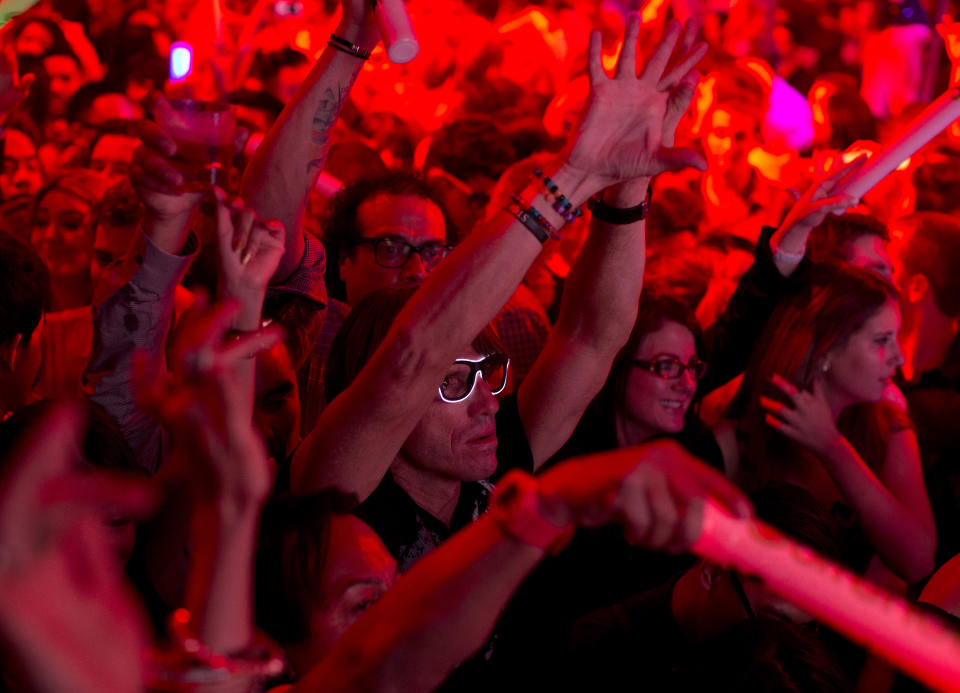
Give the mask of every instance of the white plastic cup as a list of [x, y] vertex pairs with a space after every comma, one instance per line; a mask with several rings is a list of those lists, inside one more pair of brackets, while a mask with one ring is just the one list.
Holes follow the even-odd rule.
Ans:
[[394, 63], [404, 64], [414, 59], [419, 51], [419, 44], [414, 31], [410, 17], [403, 0], [370, 0], [373, 2], [374, 14], [389, 60]]

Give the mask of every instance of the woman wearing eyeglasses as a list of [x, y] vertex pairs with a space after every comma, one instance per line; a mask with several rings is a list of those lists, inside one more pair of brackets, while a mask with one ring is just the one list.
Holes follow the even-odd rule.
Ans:
[[698, 385], [710, 369], [702, 357], [704, 350], [702, 335], [692, 310], [672, 296], [660, 293], [646, 293], [641, 299], [636, 320], [628, 342], [615, 359], [605, 385], [593, 402], [570, 442], [559, 457], [636, 445], [661, 435], [675, 436], [691, 452], [718, 469], [723, 469], [721, 452], [710, 431], [697, 417], [695, 403], [699, 400]]

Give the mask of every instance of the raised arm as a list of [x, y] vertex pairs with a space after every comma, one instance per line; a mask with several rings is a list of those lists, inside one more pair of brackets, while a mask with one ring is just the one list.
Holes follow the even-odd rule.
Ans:
[[[285, 253], [276, 274], [277, 281], [289, 276], [299, 264], [304, 248], [301, 232], [301, 222], [308, 194], [323, 167], [329, 146], [331, 133], [363, 64], [363, 59], [340, 49], [328, 46], [269, 132], [248, 165], [241, 184], [241, 194], [246, 203], [261, 217], [278, 220], [285, 226], [287, 237]], [[379, 39], [368, 0], [343, 0], [343, 17], [334, 35], [366, 52], [375, 47]]]
[[[538, 360], [519, 390], [518, 401], [520, 413], [537, 468], [549, 459], [566, 442], [589, 403], [603, 386], [613, 360], [627, 340], [635, 320], [642, 285], [645, 256], [645, 222], [641, 219], [619, 224], [613, 210], [595, 212], [590, 233], [565, 284], [559, 318]], [[694, 46], [697, 25], [690, 21], [685, 28], [676, 66], [666, 71], [680, 30], [671, 26], [639, 78], [652, 86], [644, 105], [649, 109], [651, 124], [647, 135], [655, 142], [658, 138], [667, 146], [673, 146], [676, 126], [691, 101], [699, 76], [692, 68], [708, 48], [702, 42]], [[636, 78], [636, 47], [639, 22], [635, 18], [628, 23], [623, 52], [615, 77], [593, 73], [594, 98], [624, 100], [615, 90], [622, 89], [628, 93]], [[634, 209], [647, 199], [649, 178], [642, 177], [610, 187], [601, 194], [603, 203], [618, 210]], [[686, 163], [702, 166], [706, 163], [691, 158]]]
[[432, 691], [459, 664], [484, 644], [506, 604], [530, 571], [577, 526], [597, 527], [611, 522], [621, 525], [628, 540], [647, 549], [683, 551], [698, 534], [697, 501], [709, 495], [740, 516], [750, 515], [749, 502], [730, 482], [692, 457], [673, 441], [659, 442], [568, 461], [535, 479], [516, 471], [502, 481], [492, 510], [421, 560], [345, 634], [326, 658], [294, 687], [295, 692], [363, 690], [367, 691]]
[[860, 158], [816, 177], [791, 208], [778, 228], [772, 231], [764, 228], [757, 245], [754, 262], [741, 278], [736, 290], [718, 319], [704, 331], [705, 353], [701, 356], [708, 364], [707, 372], [698, 385], [698, 396], [704, 396], [727, 383], [745, 370], [754, 344], [771, 314], [781, 300], [806, 279], [798, 269], [807, 254], [807, 242], [811, 231], [822, 223], [828, 214], [842, 211], [856, 203], [855, 199], [843, 195], [829, 196], [834, 187], [846, 177], [860, 168], [866, 159]]
[[272, 477], [263, 442], [251, 421], [253, 393], [252, 380], [244, 371], [252, 368], [255, 354], [278, 342], [282, 334], [276, 329], [242, 335], [236, 340], [228, 338], [229, 327], [242, 318], [243, 306], [236, 300], [208, 307], [203, 298], [179, 320], [173, 348], [175, 364], [173, 377], [143, 389], [141, 402], [170, 432], [173, 448], [166, 479], [189, 494], [191, 561], [185, 603], [190, 615], [190, 628], [203, 643], [216, 652], [237, 652], [252, 643], [253, 558], [260, 509], [272, 486]]
[[[374, 490], [432, 400], [447, 369], [506, 302], [541, 249], [541, 240], [522, 221], [525, 211], [514, 214], [504, 210], [471, 235], [432, 271], [398, 316], [386, 338], [350, 386], [326, 408], [314, 429], [297, 451], [291, 471], [292, 487], [298, 494], [333, 486], [365, 498]], [[601, 65], [599, 33], [591, 37], [591, 79], [593, 91], [584, 120], [563, 163], [548, 176], [574, 207], [581, 207], [592, 194], [623, 181], [649, 177], [664, 170], [701, 162], [695, 153], [664, 146], [661, 139], [665, 101], [657, 79], [626, 77], [608, 80]], [[562, 228], [564, 220], [538, 185], [532, 185], [521, 195], [525, 209], [534, 208], [555, 228]], [[675, 23], [663, 38], [667, 61], [680, 29]]]
[[124, 286], [97, 287], [94, 350], [84, 375], [90, 399], [102, 406], [116, 422], [136, 453], [138, 466], [151, 473], [157, 472], [163, 456], [163, 431], [157, 420], [136, 405], [133, 374], [134, 353], [140, 354], [140, 374], [156, 381], [165, 378], [167, 370], [164, 348], [173, 320], [175, 292], [198, 249], [196, 242], [188, 238], [189, 221], [201, 196], [196, 193], [181, 193], [175, 188], [182, 183], [182, 177], [163, 157], [174, 153], [176, 145], [151, 122], [143, 121], [138, 131], [144, 143], [137, 151], [131, 179], [146, 210], [142, 234], [137, 235], [125, 258], [121, 276], [129, 278]]

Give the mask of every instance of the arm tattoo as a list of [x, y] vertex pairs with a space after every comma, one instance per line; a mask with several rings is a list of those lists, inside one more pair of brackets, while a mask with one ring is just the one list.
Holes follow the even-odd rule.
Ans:
[[311, 140], [318, 157], [310, 160], [307, 165], [307, 173], [317, 173], [322, 169], [325, 159], [331, 131], [337, 120], [344, 102], [357, 77], [358, 73], [354, 73], [346, 85], [338, 84], [335, 89], [327, 87], [321, 99], [312, 121]]

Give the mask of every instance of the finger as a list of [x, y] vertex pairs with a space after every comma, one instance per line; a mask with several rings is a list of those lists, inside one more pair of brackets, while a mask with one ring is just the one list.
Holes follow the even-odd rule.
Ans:
[[798, 388], [778, 374], [774, 374], [771, 378], [770, 382], [793, 400], [799, 392]]
[[217, 233], [218, 249], [222, 258], [229, 257], [234, 250], [235, 230], [231, 211], [227, 203], [227, 199], [223, 190], [219, 186], [215, 186], [213, 191], [216, 204], [216, 210], [215, 214]]
[[694, 44], [699, 30], [698, 22], [692, 16], [684, 22], [683, 31], [678, 51], [682, 54], [689, 52]]
[[657, 88], [661, 90], [668, 90], [673, 88], [686, 75], [691, 71], [704, 56], [708, 50], [708, 46], [705, 42], [701, 42], [692, 50], [687, 54], [685, 58], [665, 74], [658, 83]]
[[820, 187], [828, 191], [832, 189], [840, 179], [860, 169], [866, 162], [869, 158], [866, 153], [863, 153], [850, 162], [841, 165], [830, 171], [822, 183]]
[[247, 143], [251, 135], [250, 131], [244, 127], [238, 127], [234, 136], [234, 152], [240, 153], [244, 152]]
[[268, 235], [271, 240], [271, 246], [278, 243], [282, 249], [285, 244], [285, 239], [286, 237], [284, 224], [278, 220], [269, 220], [265, 225]]
[[636, 13], [631, 13], [628, 18], [622, 47], [615, 73], [615, 78], [635, 78], [637, 70], [637, 48], [640, 24], [640, 16]]
[[133, 157], [134, 168], [139, 168], [144, 176], [149, 180], [147, 187], [153, 188], [158, 187], [171, 188], [175, 189], [182, 185], [184, 180], [181, 172], [160, 154], [144, 146], [136, 148]]
[[676, 129], [682, 117], [689, 107], [695, 95], [697, 86], [701, 76], [697, 70], [691, 70], [674, 88], [669, 96], [661, 136], [663, 146], [670, 148], [674, 146]]
[[687, 167], [691, 167], [701, 171], [706, 171], [707, 167], [707, 163], [704, 157], [696, 151], [685, 148], [667, 148], [663, 147], [655, 154], [655, 163], [656, 173], [660, 173], [665, 171], [681, 169]]
[[678, 527], [680, 514], [670, 486], [664, 475], [660, 474], [655, 474], [650, 477], [646, 490], [646, 495], [652, 518], [652, 524], [647, 540], [647, 548], [658, 550], [663, 550], [674, 536]]
[[645, 546], [652, 529], [653, 513], [645, 493], [645, 489], [651, 470], [643, 464], [625, 479], [617, 503], [620, 507], [618, 515], [623, 528], [624, 536], [631, 545], [638, 546]]
[[254, 357], [258, 354], [269, 350], [282, 341], [285, 332], [280, 326], [272, 326], [267, 328], [243, 335], [225, 345], [220, 351], [220, 356], [224, 364], [233, 364], [240, 360]]
[[176, 155], [177, 151], [177, 146], [175, 141], [160, 129], [160, 127], [153, 121], [144, 119], [136, 122], [135, 127], [135, 132], [137, 136], [145, 146], [156, 150], [166, 156], [172, 157]]
[[237, 251], [241, 251], [246, 248], [250, 242], [251, 235], [257, 220], [256, 214], [252, 209], [242, 208], [243, 202], [238, 200], [236, 206], [241, 207], [240, 211], [234, 217], [234, 247]]
[[588, 74], [591, 87], [595, 87], [607, 80], [607, 76], [602, 64], [602, 39], [600, 31], [593, 31], [590, 36], [588, 48]]
[[255, 223], [246, 246], [240, 250], [240, 261], [241, 265], [247, 265], [254, 258], [258, 256], [261, 248], [263, 237], [269, 238], [268, 233], [260, 222]]
[[760, 403], [761, 408], [774, 415], [780, 416], [784, 410], [790, 409], [786, 404], [761, 395], [759, 404]]
[[812, 209], [810, 214], [818, 213], [824, 217], [829, 213], [841, 213], [852, 207], [856, 206], [859, 200], [856, 197], [847, 195], [832, 196], [834, 197], [825, 198], [811, 202]]
[[766, 414], [764, 418], [765, 423], [780, 433], [794, 440], [802, 443], [800, 432], [795, 426], [781, 419], [776, 418], [769, 414]]
[[680, 34], [680, 23], [672, 19], [667, 25], [662, 38], [650, 59], [647, 63], [640, 77], [643, 80], [659, 84]]

